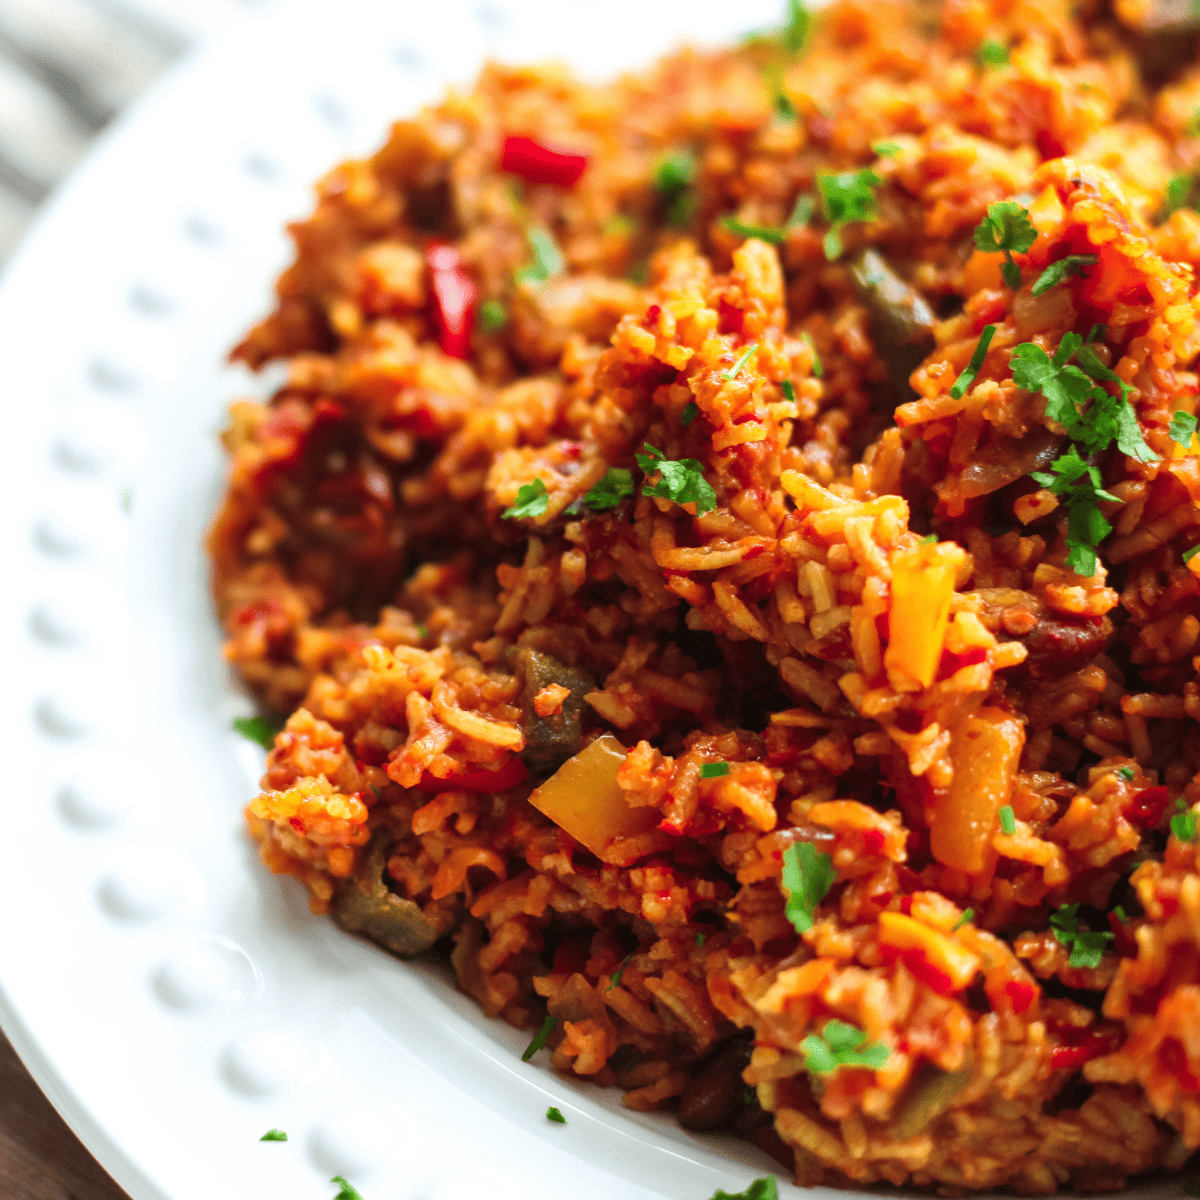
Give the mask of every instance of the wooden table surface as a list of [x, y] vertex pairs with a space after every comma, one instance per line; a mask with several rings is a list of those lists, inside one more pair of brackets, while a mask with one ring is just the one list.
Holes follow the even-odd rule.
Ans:
[[[43, 201], [85, 153], [92, 139], [162, 74], [181, 53], [249, 0], [0, 0], [0, 266], [9, 257]], [[0, 1200], [129, 1200], [124, 1193], [66, 1126], [0, 1032]]]

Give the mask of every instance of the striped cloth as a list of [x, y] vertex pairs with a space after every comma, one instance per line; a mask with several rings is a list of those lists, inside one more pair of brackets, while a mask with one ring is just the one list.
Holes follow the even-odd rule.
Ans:
[[127, 105], [138, 96], [193, 42], [211, 32], [234, 11], [253, 0], [0, 0], [0, 265], [11, 255], [41, 202], [82, 156], [92, 139]]

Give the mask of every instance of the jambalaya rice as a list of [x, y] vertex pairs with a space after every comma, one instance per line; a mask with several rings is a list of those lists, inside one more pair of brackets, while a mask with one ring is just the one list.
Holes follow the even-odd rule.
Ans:
[[849, 0], [723, 52], [682, 51], [605, 87], [582, 83], [560, 66], [487, 67], [475, 87], [396, 125], [376, 156], [339, 165], [320, 182], [314, 215], [291, 226], [298, 255], [278, 281], [278, 306], [233, 352], [250, 367], [282, 359], [288, 379], [268, 404], [235, 402], [227, 435], [231, 480], [209, 540], [228, 659], [268, 710], [289, 714], [247, 818], [268, 867], [304, 882], [313, 908], [403, 954], [448, 948], [460, 986], [489, 1014], [531, 1031], [553, 1017], [547, 1052], [555, 1070], [623, 1091], [630, 1109], [677, 1108], [685, 1125], [736, 1129], [785, 1163], [800, 1184], [906, 1183], [940, 1192], [1110, 1190], [1153, 1168], [1179, 1169], [1200, 1144], [1200, 555], [1200, 460], [1197, 456], [1200, 70], [1191, 33], [1171, 26], [1167, 1], [951, 0], [939, 8]]

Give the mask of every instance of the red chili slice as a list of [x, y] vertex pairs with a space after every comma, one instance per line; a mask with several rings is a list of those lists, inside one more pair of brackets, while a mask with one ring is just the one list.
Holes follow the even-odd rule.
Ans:
[[1036, 995], [1036, 989], [1033, 984], [1026, 981], [1016, 980], [1009, 980], [1004, 983], [1004, 992], [1011, 1004], [1014, 1013], [1023, 1014], [1029, 1009]]
[[519, 176], [527, 182], [534, 184], [547, 184], [569, 187], [577, 183], [588, 166], [589, 160], [586, 154], [556, 148], [525, 135], [509, 135], [504, 140], [501, 157], [501, 169]]
[[442, 778], [432, 775], [428, 770], [424, 771], [418, 784], [420, 790], [433, 794], [451, 790], [479, 793], [497, 793], [505, 791], [524, 781], [528, 776], [528, 770], [521, 759], [513, 757], [501, 768], [495, 771], [479, 770], [465, 772]]
[[444, 244], [436, 244], [428, 247], [427, 260], [430, 271], [434, 315], [441, 351], [448, 356], [466, 360], [470, 354], [470, 338], [477, 292], [475, 285], [461, 265], [459, 253], [455, 248]]
[[1155, 786], [1141, 790], [1134, 795], [1125, 809], [1125, 815], [1131, 823], [1141, 828], [1151, 828], [1157, 825], [1170, 801], [1167, 786]]
[[886, 842], [886, 838], [883, 832], [877, 829], [871, 829], [863, 832], [862, 839], [864, 851], [868, 854], [877, 855], [883, 852]]

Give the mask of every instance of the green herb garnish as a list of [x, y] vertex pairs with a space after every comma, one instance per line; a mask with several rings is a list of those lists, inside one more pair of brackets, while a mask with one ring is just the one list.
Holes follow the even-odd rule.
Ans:
[[1098, 255], [1069, 255], [1047, 267], [1031, 287], [1031, 295], [1039, 296], [1062, 283], [1070, 276], [1081, 278], [1086, 276], [1087, 269], [1098, 262]]
[[1116, 773], [1122, 778], [1127, 781], [1132, 781], [1135, 777], [1135, 772], [1133, 768], [1127, 765], [1116, 768]]
[[935, 533], [931, 533], [920, 538], [918, 545], [927, 545], [936, 544], [938, 541], [938, 537]]
[[480, 330], [485, 334], [493, 334], [498, 332], [506, 326], [508, 319], [508, 312], [502, 301], [490, 297], [482, 302], [479, 309], [478, 322]]
[[[813, 376], [817, 378], [823, 378], [824, 371], [823, 367], [823, 363], [816, 349], [811, 337], [807, 332], [803, 332], [801, 336], [811, 349], [813, 354], [812, 371]], [[794, 393], [787, 398], [794, 400]]]
[[632, 472], [624, 468], [609, 468], [604, 476], [583, 498], [584, 503], [596, 511], [605, 511], [613, 509], [624, 497], [633, 495], [635, 491]]
[[551, 1106], [546, 1109], [546, 1118], [551, 1121], [556, 1123], [567, 1124], [566, 1119], [557, 1107]]
[[338, 1184], [340, 1190], [333, 1200], [364, 1200], [361, 1195], [343, 1176], [335, 1175], [329, 1182]]
[[955, 932], [967, 924], [974, 918], [975, 912], [973, 908], [969, 908], [964, 910], [957, 922], [952, 927], [951, 932]]
[[1163, 214], [1168, 217], [1176, 211], [1183, 208], [1195, 206], [1196, 179], [1191, 175], [1184, 173], [1173, 176], [1165, 188]]
[[1010, 805], [1004, 805], [998, 811], [999, 822], [1002, 832], [1006, 835], [1011, 836], [1016, 833], [1016, 828], [1014, 811]]
[[684, 407], [680, 416], [680, 422], [682, 426], [688, 427], [699, 413], [698, 405], [693, 401], [689, 401]]
[[668, 204], [667, 217], [670, 224], [676, 226], [686, 225], [690, 217], [692, 205], [689, 190], [697, 175], [697, 161], [688, 148], [669, 152], [660, 158], [654, 167], [653, 180], [655, 188]]
[[1115, 938], [1111, 931], [1095, 932], [1080, 929], [1078, 923], [1079, 903], [1061, 906], [1049, 919], [1049, 924], [1056, 940], [1071, 950], [1068, 966], [1091, 968], [1099, 966], [1107, 945]]
[[1197, 553], [1200, 553], [1200, 545], [1197, 545], [1184, 552], [1181, 557], [1184, 564], [1189, 563], [1192, 558], [1196, 556]]
[[980, 43], [975, 52], [975, 59], [981, 66], [1000, 67], [1008, 65], [1010, 61], [1010, 54], [1008, 46], [997, 40], [989, 38]]
[[737, 360], [732, 368], [721, 373], [721, 377], [725, 382], [732, 381], [739, 374], [745, 365], [757, 352], [759, 348], [756, 343], [752, 343], [747, 347], [743, 353]]
[[1113, 529], [1098, 507], [1100, 501], [1116, 502], [1118, 498], [1102, 489], [1099, 468], [1089, 464], [1080, 457], [1076, 446], [1071, 446], [1069, 451], [1051, 464], [1051, 472], [1032, 472], [1031, 477], [1064, 501], [1068, 512], [1068, 528], [1066, 565], [1078, 575], [1088, 577], [1095, 574], [1097, 563], [1096, 547]]
[[630, 952], [622, 962], [615, 973], [611, 976], [609, 985], [605, 989], [606, 992], [613, 990], [618, 984], [625, 971], [632, 959], [634, 952]]
[[729, 775], [730, 771], [730, 763], [723, 761], [702, 764], [700, 770], [700, 779], [706, 779], [721, 778]]
[[288, 1136], [286, 1132], [277, 1128], [272, 1128], [263, 1135], [259, 1140], [262, 1142], [288, 1142]]
[[843, 253], [843, 246], [839, 232], [842, 227], [852, 222], [873, 220], [877, 214], [876, 200], [873, 188], [882, 183], [882, 178], [872, 170], [868, 168], [850, 172], [817, 174], [817, 186], [822, 198], [823, 216], [832, 225], [824, 238], [823, 248], [827, 261], [834, 261]]
[[557, 1024], [557, 1018], [547, 1015], [544, 1019], [541, 1026], [521, 1056], [523, 1062], [529, 1062], [536, 1053], [544, 1048], [551, 1033]]
[[800, 935], [812, 928], [815, 910], [828, 893], [836, 877], [836, 873], [830, 854], [817, 850], [810, 842], [797, 842], [786, 848], [783, 855], [782, 884], [788, 894], [784, 914]]
[[787, 19], [781, 31], [780, 40], [784, 48], [794, 55], [802, 52], [806, 47], [810, 38], [813, 20], [812, 14], [802, 0], [788, 0]]
[[1169, 436], [1178, 444], [1185, 448], [1190, 448], [1197, 426], [1197, 419], [1194, 415], [1181, 411], [1176, 411], [1173, 416], [1168, 429]]
[[703, 947], [706, 939], [706, 935], [700, 931], [695, 934], [695, 945], [698, 947]]
[[531, 481], [519, 487], [515, 503], [501, 514], [504, 519], [519, 519], [540, 517], [547, 511], [549, 500], [546, 486], [538, 476]]
[[282, 724], [276, 724], [261, 716], [257, 715], [250, 717], [242, 717], [234, 718], [232, 728], [244, 737], [258, 744], [267, 751], [273, 750], [275, 736], [283, 728]]
[[1006, 260], [1001, 269], [1006, 284], [1015, 291], [1021, 284], [1021, 271], [1011, 256], [1015, 252], [1026, 253], [1038, 236], [1027, 209], [1015, 201], [1009, 200], [989, 205], [988, 214], [974, 231], [974, 242], [977, 248], [984, 252], [1005, 252]]
[[950, 395], [955, 399], [961, 398], [973, 383], [985, 359], [997, 327], [993, 325], [986, 325], [983, 329], [976, 347], [971, 359], [950, 390]]
[[1112, 911], [1121, 923], [1124, 924], [1128, 923], [1129, 918], [1122, 905], [1116, 905]]
[[415, 627], [416, 632], [421, 639], [423, 640], [429, 637], [429, 631], [426, 625], [418, 623]]
[[863, 1066], [878, 1070], [888, 1061], [891, 1051], [883, 1044], [877, 1042], [863, 1047], [867, 1034], [862, 1030], [834, 1018], [825, 1024], [820, 1037], [810, 1034], [799, 1045], [805, 1060], [805, 1066], [808, 1071], [819, 1074], [828, 1074], [842, 1066]]
[[635, 455], [639, 466], [647, 477], [656, 472], [661, 476], [657, 483], [643, 483], [642, 495], [668, 499], [680, 504], [695, 503], [697, 516], [702, 515], [716, 507], [716, 493], [704, 477], [702, 464], [693, 459], [669, 460], [656, 448], [646, 442], [643, 448], [647, 453]]
[[1171, 817], [1170, 822], [1171, 833], [1181, 842], [1188, 843], [1194, 843], [1200, 840], [1200, 826], [1198, 822], [1196, 813], [1187, 805], [1183, 798], [1179, 797], [1175, 801], [1176, 814]]
[[550, 232], [541, 226], [529, 226], [526, 230], [526, 238], [533, 255], [533, 263], [521, 268], [516, 272], [515, 279], [518, 284], [537, 283], [563, 273], [566, 268], [566, 261], [559, 246]]
[[890, 157], [899, 154], [902, 149], [901, 145], [894, 141], [879, 141], [872, 143], [871, 148], [878, 157]]
[[773, 1176], [766, 1176], [755, 1180], [744, 1190], [735, 1194], [728, 1193], [719, 1188], [712, 1196], [710, 1200], [779, 1200], [777, 1178]]
[[814, 211], [815, 203], [811, 195], [803, 194], [797, 198], [791, 214], [782, 227], [773, 227], [744, 222], [730, 214], [717, 221], [720, 227], [738, 236], [745, 238], [755, 238], [774, 244], [782, 244], [792, 228], [807, 225]]

